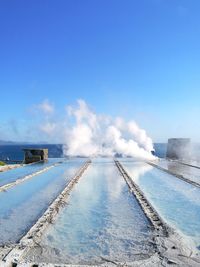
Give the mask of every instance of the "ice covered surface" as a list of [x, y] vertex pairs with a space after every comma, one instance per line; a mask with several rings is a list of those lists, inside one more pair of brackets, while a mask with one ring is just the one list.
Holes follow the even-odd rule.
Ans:
[[168, 170], [173, 173], [181, 175], [190, 180], [196, 182], [200, 184], [200, 169], [196, 168], [181, 164], [181, 163], [175, 161], [161, 160], [159, 161], [157, 161], [156, 164]]
[[118, 171], [111, 159], [101, 159], [94, 160], [72, 192], [69, 201], [69, 205], [64, 208], [61, 212], [55, 223], [49, 227], [41, 242], [43, 249], [42, 255], [37, 255], [36, 260], [47, 262], [60, 263], [88, 263], [86, 264], [104, 262], [108, 260], [124, 262], [147, 257], [155, 250], [150, 242], [152, 239], [152, 233], [149, 227], [149, 223], [140, 207], [134, 197], [129, 191], [124, 179], [120, 176]]
[[0, 192], [0, 245], [10, 243], [17, 242], [36, 221], [42, 214], [46, 210], [48, 206], [56, 197], [63, 189], [66, 184], [75, 173], [82, 164], [82, 161], [78, 160], [73, 160], [71, 161], [67, 161], [53, 168], [46, 172], [36, 176], [24, 182], [9, 189], [5, 192]]
[[62, 159], [49, 159], [48, 162], [43, 162], [31, 164], [25, 165], [25, 166], [14, 169], [4, 172], [0, 173], [0, 186], [2, 186], [15, 181], [25, 176], [32, 174], [49, 166], [55, 163], [64, 160]]
[[145, 194], [148, 199], [163, 218], [170, 225], [180, 231], [185, 238], [192, 243], [197, 247], [200, 248], [200, 189], [193, 186], [184, 182], [173, 176], [144, 163], [127, 162], [122, 164], [133, 179], [140, 187]]

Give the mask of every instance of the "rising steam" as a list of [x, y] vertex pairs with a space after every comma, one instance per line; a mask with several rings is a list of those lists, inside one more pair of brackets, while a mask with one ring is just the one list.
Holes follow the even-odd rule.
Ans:
[[149, 138], [144, 130], [139, 128], [137, 124], [133, 121], [126, 122], [121, 118], [116, 118], [114, 119], [107, 116], [98, 115], [92, 111], [83, 100], [78, 100], [76, 107], [68, 106], [67, 109], [67, 120], [70, 122], [64, 131], [64, 144], [63, 149], [64, 155], [71, 156], [116, 156], [114, 155], [127, 156], [151, 160], [155, 158], [151, 152], [154, 150], [151, 138]]

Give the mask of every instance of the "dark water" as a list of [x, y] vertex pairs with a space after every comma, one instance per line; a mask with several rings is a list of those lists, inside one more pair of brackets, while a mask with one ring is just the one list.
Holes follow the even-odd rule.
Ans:
[[[62, 144], [41, 144], [35, 145], [37, 144], [32, 145], [30, 144], [6, 145], [1, 145], [0, 143], [0, 160], [2, 159], [6, 159], [7, 157], [12, 160], [23, 160], [23, 148], [47, 148], [49, 151], [49, 157], [52, 158], [58, 158], [63, 157]], [[167, 143], [154, 143], [155, 155], [160, 158], [165, 158], [167, 149]], [[193, 143], [191, 146], [191, 150], [190, 154], [193, 159], [199, 159], [200, 157], [200, 144], [198, 143]]]
[[25, 148], [47, 148], [49, 151], [49, 157], [52, 158], [58, 158], [63, 157], [62, 145], [60, 144], [40, 144], [36, 145], [35, 143], [34, 145], [28, 144], [30, 145], [24, 144], [26, 145], [21, 144], [19, 145], [0, 145], [0, 160], [3, 159], [9, 158], [11, 160], [23, 160], [24, 155], [23, 150]]
[[[58, 158], [63, 157], [62, 145], [60, 144], [41, 144], [35, 145], [37, 144], [31, 145], [32, 144], [26, 145], [21, 144], [19, 145], [0, 145], [0, 160], [4, 160], [7, 158], [9, 158], [11, 160], [23, 160], [24, 155], [23, 150], [25, 148], [47, 148], [49, 151], [49, 157], [52, 158]], [[166, 154], [166, 152], [167, 144], [163, 143], [155, 143], [154, 145], [155, 151], [155, 155], [161, 158], [164, 158]]]

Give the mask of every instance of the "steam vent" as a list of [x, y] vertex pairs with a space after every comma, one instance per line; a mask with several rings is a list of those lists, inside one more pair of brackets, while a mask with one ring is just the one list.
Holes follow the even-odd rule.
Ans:
[[190, 150], [190, 139], [188, 138], [171, 138], [167, 140], [169, 141], [168, 142], [167, 151], [166, 157], [172, 159], [184, 159], [189, 158]]
[[48, 149], [23, 149], [24, 153], [24, 163], [26, 164], [36, 162], [43, 161], [47, 161], [48, 159]]

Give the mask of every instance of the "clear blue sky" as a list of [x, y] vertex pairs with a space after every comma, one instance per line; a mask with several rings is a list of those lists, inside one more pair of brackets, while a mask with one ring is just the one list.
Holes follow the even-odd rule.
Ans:
[[76, 99], [82, 98], [99, 113], [104, 113], [114, 116], [120, 115], [127, 119], [135, 119], [140, 126], [145, 128], [154, 141], [164, 141], [169, 137], [190, 137], [195, 141], [199, 141], [200, 131], [200, 0], [194, 0], [31, 0], [0, 0], [0, 112], [1, 116], [0, 127], [0, 139], [10, 138], [17, 139], [13, 132], [6, 136], [10, 124], [16, 124], [23, 129], [28, 117], [27, 112], [30, 107], [41, 102], [47, 98], [57, 106], [60, 113], [64, 112], [64, 105], [74, 103]]

